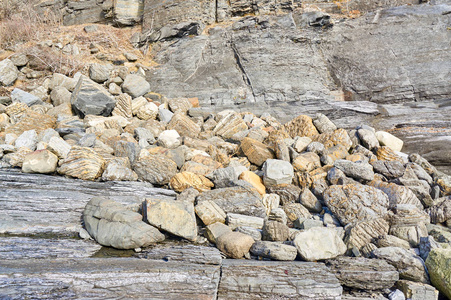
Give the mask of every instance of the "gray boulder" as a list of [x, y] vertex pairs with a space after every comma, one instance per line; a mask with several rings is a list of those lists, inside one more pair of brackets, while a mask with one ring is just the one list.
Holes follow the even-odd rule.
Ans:
[[122, 83], [122, 88], [123, 92], [128, 94], [134, 98], [136, 98], [144, 95], [150, 91], [151, 90], [150, 85], [144, 78], [138, 75], [133, 74], [129, 74], [125, 79], [123, 85]]
[[18, 76], [18, 69], [10, 59], [5, 59], [1, 61], [0, 62], [0, 85], [9, 86], [13, 84], [16, 80]]
[[334, 166], [344, 172], [345, 175], [353, 178], [357, 180], [363, 180], [370, 181], [374, 179], [374, 175], [373, 168], [369, 163], [361, 162], [354, 162], [346, 160], [339, 159], [334, 162]]
[[146, 158], [140, 159], [133, 165], [133, 169], [137, 174], [139, 179], [142, 180], [147, 181], [153, 184], [162, 185], [168, 184], [171, 178], [176, 175], [177, 169], [176, 163], [172, 160], [163, 155], [155, 155]]
[[11, 98], [13, 102], [18, 102], [23, 103], [30, 107], [30, 106], [37, 105], [41, 105], [44, 103], [43, 102], [40, 98], [36, 96], [26, 92], [18, 88], [15, 88], [11, 93]]
[[54, 88], [50, 94], [50, 97], [54, 106], [56, 106], [60, 105], [64, 103], [70, 103], [71, 97], [72, 94], [66, 88], [61, 86], [58, 86]]
[[165, 238], [163, 234], [159, 232], [156, 228], [143, 222], [140, 214], [126, 209], [124, 206], [114, 201], [104, 198], [98, 197], [92, 199], [86, 206], [83, 213], [83, 220], [86, 229], [93, 238], [100, 244], [105, 246], [109, 246], [120, 249], [132, 249], [149, 246], [151, 244], [163, 241]]
[[291, 184], [292, 180], [294, 176], [294, 171], [293, 167], [290, 162], [284, 161], [285, 160], [267, 159], [262, 168], [263, 172], [263, 181], [266, 186], [272, 186], [282, 184]]
[[296, 259], [297, 253], [297, 249], [293, 246], [281, 243], [276, 242], [264, 241], [256, 241], [252, 246], [250, 250], [251, 254], [264, 258], [268, 258], [273, 260], [286, 261], [292, 261]]
[[113, 110], [116, 104], [115, 99], [109, 94], [105, 88], [83, 76], [81, 76], [72, 94], [71, 99], [72, 108], [77, 115], [83, 118], [87, 115], [94, 115], [109, 116]]
[[300, 256], [307, 261], [314, 261], [334, 258], [345, 253], [347, 249], [344, 243], [337, 233], [336, 229], [321, 227], [314, 227], [297, 234], [293, 242], [297, 249]]
[[89, 75], [90, 79], [98, 83], [102, 83], [108, 80], [110, 75], [111, 67], [111, 66], [99, 64], [92, 64], [89, 68]]

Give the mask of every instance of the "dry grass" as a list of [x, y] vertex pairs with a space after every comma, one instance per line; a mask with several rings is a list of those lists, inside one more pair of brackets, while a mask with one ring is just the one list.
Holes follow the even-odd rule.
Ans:
[[61, 73], [71, 77], [76, 73], [80, 71], [84, 68], [85, 64], [81, 60], [76, 57], [72, 55], [66, 55], [59, 51], [49, 47], [44, 48], [41, 46], [35, 46], [29, 48], [25, 50], [25, 52], [29, 58], [33, 60], [33, 69], [40, 71], [49, 71], [52, 73]]

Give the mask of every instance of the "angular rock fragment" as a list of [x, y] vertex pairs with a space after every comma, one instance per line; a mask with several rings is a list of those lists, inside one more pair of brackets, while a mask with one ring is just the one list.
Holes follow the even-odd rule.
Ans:
[[312, 137], [313, 141], [322, 143], [326, 149], [338, 145], [343, 145], [347, 151], [348, 150], [349, 150], [353, 144], [350, 137], [348, 133], [345, 129], [341, 128], [331, 132], [323, 133], [319, 135]]
[[260, 195], [264, 195], [266, 192], [266, 188], [264, 184], [263, 186], [263, 182], [262, 179], [258, 175], [253, 172], [249, 171], [244, 171], [244, 172], [240, 174], [239, 179], [248, 182], [253, 185]]
[[249, 160], [252, 163], [258, 166], [262, 166], [265, 161], [269, 159], [273, 159], [275, 157], [273, 151], [268, 147], [262, 143], [256, 140], [249, 138], [244, 138], [241, 142], [241, 148], [243, 152]]
[[383, 147], [378, 147], [375, 152], [377, 159], [380, 160], [394, 162], [396, 161], [402, 164], [404, 163], [404, 161], [402, 157], [397, 154], [390, 148], [386, 146], [381, 146]]
[[138, 175], [133, 171], [131, 170], [130, 165], [128, 158], [117, 158], [109, 161], [108, 162], [105, 169], [102, 175], [102, 180], [109, 181], [135, 181], [138, 179]]
[[451, 298], [451, 250], [447, 249], [435, 248], [429, 254], [426, 260], [426, 264], [430, 277], [432, 284], [441, 292], [449, 298]]
[[133, 166], [133, 170], [137, 173], [139, 179], [150, 182], [150, 183], [160, 185], [168, 184], [172, 177], [176, 175], [177, 170], [177, 166], [175, 162], [163, 155], [152, 155], [145, 158], [137, 160]]
[[26, 173], [40, 173], [45, 174], [52, 173], [56, 171], [58, 161], [58, 157], [50, 151], [46, 150], [39, 150], [34, 152], [33, 152], [26, 155], [24, 160], [22, 164], [22, 171]]
[[398, 152], [402, 150], [403, 145], [403, 141], [402, 140], [387, 132], [383, 131], [377, 131], [375, 134], [377, 139], [382, 146], [387, 146], [393, 150]]
[[128, 94], [134, 98], [136, 98], [144, 95], [150, 91], [150, 84], [142, 77], [138, 75], [133, 74], [129, 74], [125, 79], [123, 85], [122, 83], [122, 88], [123, 92]]
[[268, 241], [277, 241], [282, 242], [286, 241], [289, 237], [289, 231], [288, 227], [284, 223], [277, 221], [269, 220], [265, 220], [262, 230], [262, 239]]
[[140, 214], [128, 210], [120, 204], [114, 201], [107, 199], [98, 197], [93, 199], [87, 204], [83, 213], [83, 218], [86, 229], [97, 242], [105, 246], [109, 246], [120, 249], [133, 249], [141, 247], [145, 247], [155, 243], [163, 241], [165, 237], [154, 227], [143, 222]]
[[248, 129], [248, 127], [239, 114], [235, 113], [230, 113], [224, 118], [220, 121], [218, 123], [214, 129], [213, 130], [213, 134], [220, 136], [225, 139], [231, 138], [232, 136], [238, 132]]
[[319, 132], [319, 133], [332, 132], [336, 130], [337, 128], [335, 124], [325, 115], [320, 113], [317, 113], [314, 118], [313, 121], [313, 123]]
[[212, 243], [216, 244], [217, 239], [222, 235], [228, 233], [232, 232], [232, 229], [228, 226], [222, 223], [218, 222], [206, 226], [205, 234], [208, 240]]
[[294, 174], [293, 166], [288, 162], [281, 160], [271, 159], [267, 159], [262, 168], [263, 172], [263, 181], [266, 186], [271, 186], [283, 184], [291, 184]]
[[357, 180], [363, 180], [370, 181], [374, 179], [374, 175], [373, 168], [370, 164], [366, 163], [350, 162], [352, 161], [342, 160], [337, 160], [334, 162], [334, 166], [342, 171], [348, 176], [353, 178]]
[[172, 177], [169, 183], [170, 187], [176, 191], [181, 192], [186, 189], [191, 187], [201, 192], [207, 191], [214, 187], [214, 184], [204, 176], [189, 172], [181, 172]]
[[238, 214], [231, 213], [227, 213], [227, 223], [229, 227], [233, 230], [237, 228], [238, 227], [251, 227], [257, 229], [262, 229], [264, 225], [264, 219], [259, 217], [250, 216]]
[[136, 111], [136, 115], [139, 119], [147, 121], [148, 120], [155, 120], [158, 114], [158, 107], [152, 102], [148, 102], [143, 105]]
[[225, 223], [227, 215], [226, 214], [217, 204], [212, 201], [204, 201], [195, 206], [195, 211], [197, 216], [201, 219], [203, 223], [207, 226], [216, 222]]
[[313, 261], [329, 259], [342, 255], [346, 252], [346, 246], [338, 235], [335, 229], [322, 227], [315, 227], [298, 233], [296, 237], [293, 241], [297, 249], [300, 256], [307, 261]]
[[398, 185], [393, 183], [389, 183], [380, 181], [373, 181], [367, 184], [382, 191], [388, 196], [390, 208], [394, 208], [399, 204], [410, 204], [414, 205], [420, 209], [423, 210], [423, 205], [411, 190], [403, 186]]
[[418, 282], [411, 281], [405, 280], [400, 280], [396, 283], [396, 287], [404, 294], [406, 299], [417, 300], [439, 300], [439, 292], [431, 285]]
[[293, 167], [295, 171], [300, 172], [309, 172], [317, 168], [321, 167], [321, 163], [320, 158], [316, 153], [312, 152], [306, 152], [296, 157], [293, 161]]
[[175, 235], [182, 237], [191, 241], [195, 241], [197, 237], [197, 226], [193, 203], [179, 201], [147, 198], [144, 204], [145, 218], [149, 224]]
[[94, 180], [101, 176], [104, 170], [105, 164], [105, 160], [93, 150], [89, 148], [73, 146], [67, 157], [60, 162], [60, 166], [57, 170], [59, 174], [65, 175], [86, 180]]
[[280, 202], [282, 206], [283, 205], [290, 203], [292, 203], [297, 202], [302, 191], [299, 187], [292, 184], [282, 184], [280, 185], [275, 185], [267, 187], [269, 193], [273, 194], [277, 194], [280, 198]]
[[288, 203], [283, 206], [283, 210], [284, 210], [287, 216], [289, 221], [293, 222], [298, 219], [300, 218], [304, 218], [306, 219], [311, 218], [311, 214], [310, 213], [302, 204], [298, 203]]
[[431, 223], [437, 224], [438, 223], [442, 223], [450, 219], [451, 219], [451, 197], [447, 197], [443, 199], [442, 199], [441, 203], [439, 203], [433, 206], [429, 207], [426, 211], [429, 215], [431, 219]]
[[201, 127], [193, 121], [187, 116], [181, 113], [175, 113], [168, 125], [167, 128], [168, 129], [176, 130], [180, 135], [186, 137], [197, 138], [197, 137], [201, 131]]
[[4, 86], [9, 86], [13, 84], [16, 80], [18, 76], [19, 72], [17, 68], [14, 64], [10, 59], [5, 59], [1, 61], [0, 62], [0, 84]]
[[314, 136], [318, 134], [318, 132], [316, 128], [313, 124], [313, 119], [308, 116], [304, 115], [300, 115], [284, 125], [284, 128], [293, 139], [297, 136], [303, 137], [305, 136], [310, 137]]
[[56, 122], [56, 118], [51, 116], [35, 112], [31, 110], [27, 110], [21, 117], [19, 122], [13, 125], [6, 128], [5, 131], [6, 134], [13, 133], [19, 136], [21, 134], [26, 131], [31, 130], [35, 130], [37, 134], [38, 134], [47, 129], [51, 128], [55, 128]]
[[131, 118], [133, 117], [132, 104], [132, 99], [130, 95], [123, 93], [115, 97], [116, 103], [116, 105], [112, 112], [113, 117], [114, 116], [121, 116], [125, 118]]
[[379, 160], [371, 163], [374, 169], [374, 171], [383, 175], [388, 179], [392, 179], [400, 177], [404, 175], [405, 169], [403, 165], [398, 161], [387, 161]]
[[42, 105], [43, 101], [38, 97], [32, 94], [26, 92], [18, 88], [15, 88], [11, 93], [11, 98], [13, 102], [18, 102], [23, 103], [30, 107], [34, 105]]
[[226, 233], [218, 237], [216, 241], [216, 245], [218, 248], [220, 250], [229, 257], [237, 259], [243, 258], [249, 251], [251, 247], [254, 243], [254, 239], [250, 236], [242, 233], [236, 232], [229, 232], [231, 233]]
[[355, 247], [360, 250], [363, 247], [378, 237], [381, 236], [387, 235], [389, 231], [389, 223], [382, 218], [377, 218], [369, 220], [358, 222], [354, 225], [349, 225], [346, 228], [346, 233], [345, 242], [348, 248], [351, 249]]
[[280, 243], [276, 242], [264, 241], [257, 241], [251, 247], [250, 251], [253, 255], [274, 260], [283, 261], [292, 261], [296, 259], [297, 253], [297, 249], [293, 246]]

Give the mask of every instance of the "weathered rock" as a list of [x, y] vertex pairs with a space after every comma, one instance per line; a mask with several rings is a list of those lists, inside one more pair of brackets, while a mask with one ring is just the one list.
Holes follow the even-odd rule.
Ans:
[[344, 225], [357, 221], [363, 221], [385, 216], [386, 215], [389, 204], [388, 196], [376, 188], [359, 184], [349, 184], [344, 186], [336, 185], [330, 186], [324, 193], [324, 201], [329, 208], [340, 221]]
[[318, 131], [320, 132], [318, 133], [332, 132], [336, 130], [337, 128], [335, 124], [325, 115], [320, 113], [319, 113], [317, 114], [316, 114], [313, 120], [313, 123]]
[[243, 258], [249, 251], [251, 247], [254, 243], [254, 239], [250, 236], [242, 233], [236, 232], [230, 232], [219, 236], [216, 241], [216, 245], [218, 248], [220, 250], [229, 257], [237, 259]]
[[101, 176], [103, 172], [105, 165], [105, 160], [92, 149], [83, 147], [73, 146], [65, 159], [60, 162], [60, 166], [57, 170], [59, 174], [65, 175], [86, 180], [94, 180]]
[[81, 76], [72, 94], [71, 99], [72, 108], [76, 114], [83, 118], [87, 115], [96, 115], [109, 116], [113, 110], [117, 102], [112, 97], [103, 87], [96, 83], [83, 76]]
[[283, 184], [291, 184], [294, 174], [293, 166], [289, 162], [281, 160], [271, 159], [267, 159], [262, 168], [263, 172], [263, 181], [266, 186], [271, 186]]
[[298, 233], [293, 241], [297, 249], [300, 256], [307, 261], [314, 261], [334, 258], [345, 253], [346, 251], [346, 246], [338, 235], [335, 229], [320, 227], [315, 227]]
[[259, 217], [250, 216], [238, 214], [231, 213], [227, 213], [227, 223], [229, 227], [233, 230], [234, 230], [238, 227], [251, 227], [257, 229], [262, 229], [264, 224], [264, 219]]
[[313, 299], [336, 300], [341, 299], [342, 288], [336, 278], [323, 264], [304, 262], [277, 262], [246, 260], [227, 260], [223, 262], [221, 282], [218, 289], [218, 299], [236, 299], [265, 298], [278, 297], [282, 298]]
[[222, 223], [218, 222], [206, 226], [205, 234], [209, 241], [212, 243], [216, 244], [217, 239], [222, 235], [228, 233], [232, 232], [232, 229], [228, 226]]
[[94, 63], [96, 64], [91, 64], [89, 68], [89, 75], [90, 79], [98, 83], [102, 83], [108, 80], [110, 76], [111, 66], [109, 65], [105, 65]]
[[306, 152], [296, 157], [293, 161], [293, 168], [298, 172], [309, 172], [317, 168], [321, 167], [321, 163], [320, 158], [316, 153], [312, 152]]
[[38, 134], [43, 131], [50, 128], [54, 128], [56, 123], [56, 118], [51, 116], [35, 112], [31, 110], [27, 110], [20, 119], [20, 121], [13, 125], [6, 128], [4, 133], [13, 133], [19, 135], [26, 131], [31, 130], [35, 130]]
[[299, 218], [303, 218], [307, 219], [311, 217], [310, 213], [302, 204], [298, 203], [288, 203], [283, 206], [283, 210], [284, 210], [287, 216], [289, 221], [293, 222]]
[[[349, 155], [349, 153], [347, 147], [341, 144], [340, 144], [333, 146], [323, 151], [323, 155], [321, 157], [321, 162], [326, 165], [333, 165], [335, 161], [339, 160], [348, 159]], [[359, 161], [361, 162], [359, 163], [367, 163], [365, 162]]]
[[375, 134], [374, 129], [361, 128], [357, 130], [357, 134], [359, 138], [362, 143], [367, 149], [371, 150], [380, 146], [377, 138]]
[[289, 203], [292, 203], [297, 202], [302, 191], [299, 187], [292, 184], [284, 184], [280, 185], [276, 185], [267, 187], [269, 193], [273, 194], [277, 194], [280, 198], [280, 201], [281, 205], [285, 205]]
[[323, 144], [325, 148], [330, 148], [334, 146], [340, 145], [344, 146], [346, 150], [349, 150], [353, 144], [350, 137], [348, 133], [345, 129], [341, 128], [331, 132], [323, 133], [319, 135], [312, 137], [313, 141], [319, 142]]
[[258, 192], [262, 196], [266, 194], [266, 188], [260, 176], [259, 176], [253, 172], [249, 171], [244, 171], [244, 172], [240, 174], [239, 179], [250, 183]]
[[169, 107], [173, 113], [179, 113], [186, 114], [190, 108], [194, 107], [188, 98], [170, 98], [172, 99], [168, 99], [168, 103]]
[[387, 235], [389, 231], [389, 223], [382, 218], [377, 218], [369, 220], [358, 222], [353, 225], [347, 225], [346, 230], [345, 242], [348, 248], [351, 249], [355, 247], [359, 250], [363, 247], [371, 242], [378, 237], [381, 236]]
[[161, 106], [159, 108], [159, 119], [161, 122], [168, 123], [170, 122], [174, 114], [170, 110], [166, 109]]
[[451, 278], [450, 274], [451, 270], [451, 249], [445, 249], [435, 248], [430, 252], [426, 261], [426, 265], [429, 273], [432, 284], [441, 292], [449, 298], [451, 297]]
[[289, 230], [287, 226], [283, 223], [278, 221], [266, 220], [265, 221], [262, 230], [262, 239], [268, 241], [277, 241], [282, 242], [286, 241], [289, 237]]
[[131, 96], [125, 93], [123, 93], [115, 97], [116, 103], [116, 105], [112, 112], [113, 117], [114, 116], [121, 116], [125, 118], [131, 118], [133, 117], [132, 104], [132, 100]]
[[318, 213], [322, 211], [322, 206], [320, 202], [317, 198], [310, 190], [311, 189], [305, 189], [302, 193], [299, 198], [299, 202], [311, 212]]
[[67, 90], [72, 92], [75, 88], [78, 82], [78, 78], [71, 78], [59, 73], [54, 73], [49, 83], [49, 88], [52, 90], [57, 87], [60, 86], [66, 88]]
[[201, 127], [193, 121], [187, 116], [181, 113], [176, 113], [171, 119], [167, 127], [169, 129], [175, 130], [181, 135], [185, 137], [197, 138], [201, 130]]
[[334, 259], [326, 261], [326, 267], [327, 265], [333, 274], [337, 277], [341, 284], [349, 288], [365, 290], [381, 290], [390, 288], [398, 281], [399, 277], [397, 270], [391, 265], [384, 260], [376, 259], [370, 259], [359, 257], [338, 257]]
[[428, 224], [427, 226], [428, 232], [429, 235], [433, 236], [436, 241], [442, 243], [450, 243], [451, 241], [451, 230], [441, 225]]
[[[312, 141], [313, 140], [308, 137], [296, 137], [294, 142], [293, 147], [296, 151], [296, 152], [300, 153], [304, 152]], [[310, 151], [308, 152], [312, 152], [314, 151]]]
[[402, 291], [407, 299], [416, 300], [438, 300], [439, 294], [437, 290], [432, 286], [427, 284], [416, 282], [405, 280], [399, 280], [396, 284], [397, 288]]
[[139, 119], [147, 121], [148, 120], [155, 120], [158, 114], [158, 107], [152, 102], [148, 102], [143, 105], [139, 107], [140, 108], [136, 111], [136, 115]]
[[388, 247], [399, 247], [408, 250], [410, 249], [410, 245], [409, 242], [392, 235], [385, 235], [377, 237], [376, 244], [379, 248]]
[[374, 169], [374, 171], [383, 175], [387, 178], [390, 179], [398, 178], [404, 175], [405, 169], [402, 163], [398, 161], [390, 161], [378, 160], [371, 163]]
[[279, 196], [276, 194], [264, 194], [262, 198], [262, 202], [266, 210], [266, 214], [269, 216], [272, 210], [278, 208], [280, 204], [280, 196]]
[[9, 86], [13, 84], [16, 80], [18, 76], [19, 72], [17, 68], [14, 64], [10, 59], [5, 59], [1, 61], [0, 62], [0, 84], [5, 86]]
[[425, 270], [424, 263], [420, 257], [415, 255], [409, 251], [405, 249], [397, 247], [387, 247], [375, 249], [372, 253], [375, 257], [380, 259], [384, 259], [398, 270], [401, 279], [405, 279], [419, 282], [428, 283], [429, 279]]
[[60, 105], [64, 103], [70, 103], [72, 93], [68, 91], [65, 87], [58, 86], [54, 88], [50, 94], [50, 99], [51, 97], [52, 102], [55, 107]]
[[129, 74], [125, 79], [123, 85], [122, 83], [122, 88], [123, 92], [128, 94], [134, 98], [136, 98], [144, 95], [148, 92], [150, 91], [150, 84], [142, 77], [138, 75], [133, 74]]
[[145, 148], [149, 146], [150, 145], [155, 143], [155, 139], [151, 131], [147, 129], [139, 127], [134, 130], [134, 134], [135, 134], [141, 148]]
[[109, 246], [120, 249], [133, 249], [148, 246], [154, 243], [159, 242], [164, 240], [164, 235], [159, 232], [156, 228], [147, 224], [142, 221], [142, 216], [138, 213], [128, 210], [119, 203], [108, 199], [107, 198], [94, 198], [87, 204], [83, 213], [83, 219], [86, 229], [95, 240], [100, 244], [105, 246]]
[[377, 147], [375, 153], [378, 160], [389, 161], [397, 161], [403, 164], [404, 164], [404, 159], [390, 148], [386, 146], [381, 146], [383, 147]]
[[442, 248], [441, 245], [434, 240], [433, 236], [428, 236], [426, 237], [422, 237], [420, 238], [419, 249], [420, 256], [425, 262], [431, 250], [437, 248]]
[[25, 147], [33, 151], [36, 149], [36, 146], [38, 142], [38, 136], [35, 130], [27, 130], [29, 131], [25, 131], [19, 136], [18, 136], [14, 143], [14, 145], [17, 149], [23, 147]]
[[439, 177], [436, 181], [437, 185], [439, 186], [441, 191], [444, 196], [451, 195], [451, 176], [444, 174], [443, 175]]
[[181, 144], [180, 137], [179, 133], [177, 131], [173, 130], [166, 130], [162, 132], [161, 132], [158, 137], [158, 144], [163, 147], [171, 149], [177, 148]]
[[444, 200], [440, 203], [430, 207], [426, 210], [430, 217], [431, 218], [431, 222], [435, 224], [440, 223], [442, 223], [450, 219], [451, 219], [451, 197], [447, 197], [449, 198], [442, 199]]
[[412, 205], [401, 204], [396, 206], [394, 209], [395, 214], [390, 217], [391, 228], [390, 229], [390, 234], [394, 235], [409, 242], [412, 247], [418, 247], [421, 237], [426, 237], [428, 234], [426, 224], [430, 223], [429, 216], [424, 211]]
[[144, 203], [145, 219], [152, 225], [160, 229], [192, 241], [196, 240], [197, 236], [197, 226], [193, 203], [180, 201], [157, 199], [148, 198]]
[[181, 192], [186, 189], [192, 187], [201, 192], [207, 191], [214, 187], [214, 184], [204, 176], [189, 172], [181, 172], [172, 177], [169, 183], [170, 187], [176, 191]]
[[233, 112], [229, 114], [220, 121], [218, 123], [214, 129], [213, 130], [213, 134], [220, 136], [225, 139], [230, 138], [235, 134], [241, 131], [248, 129], [248, 127], [239, 114]]
[[[104, 171], [101, 178], [106, 181], [135, 181], [138, 179], [138, 175], [133, 171], [131, 170], [130, 165], [128, 158], [122, 159], [118, 158], [108, 161], [108, 162]], [[126, 162], [125, 164], [124, 159]]]
[[175, 162], [163, 155], [152, 155], [150, 156], [139, 160], [133, 165], [133, 169], [137, 174], [139, 179], [142, 180], [147, 181], [153, 184], [161, 185], [168, 184], [172, 177], [176, 175], [177, 170], [177, 166]]
[[274, 260], [285, 261], [292, 261], [296, 259], [297, 253], [297, 249], [293, 246], [275, 242], [265, 241], [257, 241], [251, 247], [250, 251], [253, 255]]
[[206, 226], [210, 225], [217, 222], [224, 223], [225, 223], [227, 215], [226, 214], [215, 202], [211, 201], [204, 201], [195, 206], [195, 210], [196, 214], [202, 221]]
[[411, 190], [403, 186], [398, 185], [393, 183], [389, 183], [380, 181], [373, 181], [367, 184], [382, 191], [388, 196], [390, 208], [394, 208], [399, 204], [410, 204], [414, 205], [420, 209], [423, 210], [423, 205]]
[[219, 250], [214, 247], [208, 247], [188, 244], [188, 245], [179, 246], [159, 247], [144, 251], [138, 254], [138, 257], [150, 260], [163, 260], [166, 262], [179, 262], [185, 264], [219, 265], [221, 265], [222, 261], [222, 257]]
[[11, 93], [11, 98], [13, 102], [18, 102], [23, 103], [30, 107], [34, 105], [42, 105], [43, 101], [38, 97], [32, 94], [26, 92], [18, 88], [15, 88]]
[[58, 161], [58, 157], [54, 154], [47, 150], [39, 150], [26, 155], [24, 160], [22, 164], [22, 171], [26, 173], [44, 173], [42, 174], [52, 173], [56, 171]]
[[370, 164], [366, 163], [353, 162], [345, 160], [337, 160], [334, 162], [334, 166], [342, 171], [348, 176], [358, 180], [363, 180], [370, 181], [374, 179], [374, 175], [373, 168]]
[[291, 137], [294, 138], [297, 136], [303, 137], [305, 136], [310, 137], [314, 136], [318, 134], [318, 132], [316, 128], [313, 124], [313, 119], [308, 116], [304, 115], [300, 115], [284, 125], [284, 129], [288, 132]]
[[241, 148], [243, 152], [249, 160], [252, 163], [258, 166], [263, 166], [264, 162], [275, 157], [273, 151], [268, 147], [262, 143], [256, 140], [245, 137], [241, 142]]

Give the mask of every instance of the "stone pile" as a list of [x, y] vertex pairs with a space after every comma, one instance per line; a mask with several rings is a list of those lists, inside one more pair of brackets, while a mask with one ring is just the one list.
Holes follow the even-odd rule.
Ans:
[[[326, 261], [343, 286], [352, 290], [376, 290], [388, 294], [387, 289], [393, 289], [392, 299], [400, 293], [415, 300], [427, 294], [430, 299], [436, 299], [438, 293], [430, 283], [446, 295], [451, 296], [450, 268], [451, 255], [448, 249], [451, 237], [451, 176], [441, 173], [419, 155], [401, 153], [403, 142], [389, 133], [362, 124], [351, 130], [337, 128], [323, 113], [314, 116], [300, 115], [284, 125], [268, 114], [239, 113], [229, 110], [202, 117], [191, 117], [190, 110], [198, 105], [197, 98], [168, 98], [151, 92], [149, 83], [138, 74], [129, 74], [126, 69], [93, 64], [90, 68], [89, 77], [78, 73], [73, 79], [56, 73], [44, 83], [40, 97], [15, 88], [9, 97], [0, 97], [0, 149], [1, 167], [21, 167], [23, 172], [57, 174], [92, 181], [143, 181], [178, 192], [176, 200], [151, 197], [144, 198], [141, 206], [127, 207], [106, 198], [94, 198], [88, 203], [83, 214], [84, 225], [90, 236], [103, 245], [123, 249], [139, 249], [175, 236], [196, 243], [212, 243], [227, 257], [270, 260]], [[11, 84], [15, 66], [11, 61], [1, 61], [0, 66], [1, 81], [4, 85]]]

